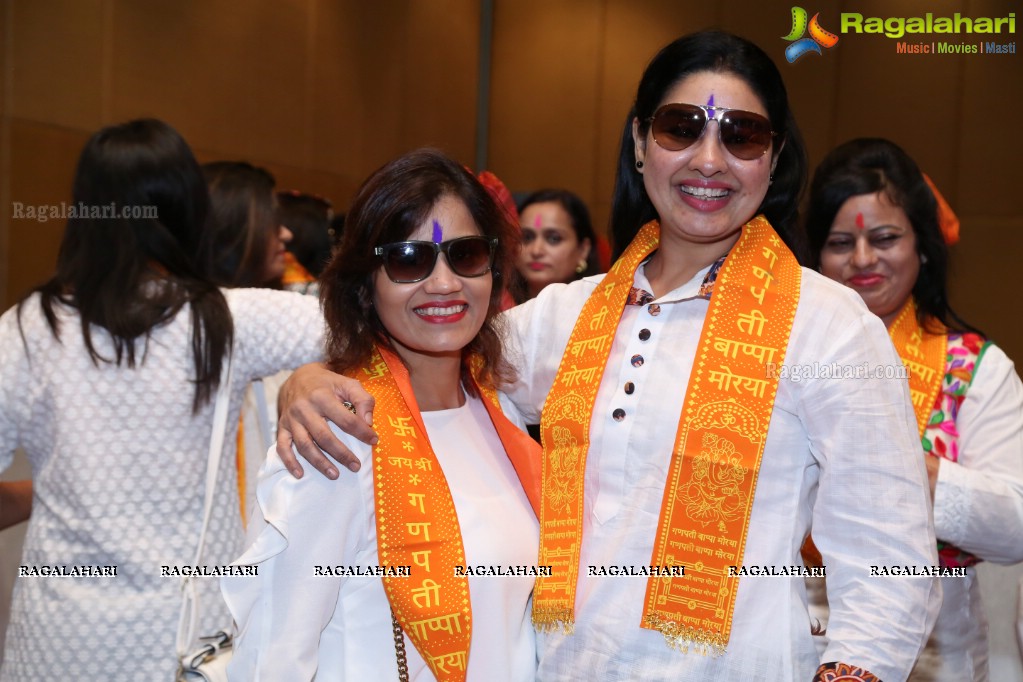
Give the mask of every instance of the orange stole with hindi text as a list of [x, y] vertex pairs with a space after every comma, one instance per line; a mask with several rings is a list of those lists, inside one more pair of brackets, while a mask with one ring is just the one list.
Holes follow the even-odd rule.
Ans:
[[911, 296], [890, 327], [889, 334], [896, 351], [909, 373], [909, 386], [911, 399], [918, 426], [920, 438], [922, 438], [941, 390], [941, 386], [945, 373], [947, 346], [947, 335], [930, 333], [919, 324], [915, 302]]
[[[673, 449], [651, 561], [652, 566], [685, 566], [685, 576], [649, 577], [641, 627], [662, 631], [670, 646], [687, 649], [690, 643], [722, 653], [729, 637], [739, 579], [727, 576], [728, 566], [741, 564], [757, 476], [780, 375], [769, 371], [768, 363], [783, 364], [798, 300], [801, 272], [797, 261], [764, 217], [758, 216], [746, 224], [718, 274], [698, 346]], [[545, 404], [541, 424], [544, 445], [540, 564], [552, 566], [551, 577], [539, 577], [534, 593], [533, 623], [541, 630], [560, 628], [572, 632], [582, 536], [583, 484], [592, 410], [622, 312], [639, 264], [658, 247], [660, 227], [656, 221], [643, 226], [626, 251], [587, 300], [569, 340], [551, 392]]]
[[[464, 682], [472, 630], [468, 577], [456, 574], [456, 567], [466, 565], [463, 543], [452, 494], [430, 443], [414, 396], [406, 367], [394, 353], [378, 346], [366, 367], [354, 374], [376, 401], [378, 440], [373, 453], [374, 494], [380, 566], [410, 566], [410, 577], [383, 577], [384, 587], [396, 618], [437, 679]], [[539, 497], [539, 448], [529, 436], [509, 422], [499, 407], [496, 391], [479, 386], [482, 401], [535, 512]]]

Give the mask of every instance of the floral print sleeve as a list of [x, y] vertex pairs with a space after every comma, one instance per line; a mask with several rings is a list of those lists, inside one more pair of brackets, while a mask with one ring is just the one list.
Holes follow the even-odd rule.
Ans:
[[881, 682], [880, 678], [871, 673], [863, 668], [840, 662], [823, 663], [818, 669], [812, 681], [813, 682]]

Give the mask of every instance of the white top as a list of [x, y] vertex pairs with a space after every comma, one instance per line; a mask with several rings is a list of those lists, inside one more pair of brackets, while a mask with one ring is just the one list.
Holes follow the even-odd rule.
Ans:
[[[905, 680], [937, 612], [940, 591], [937, 580], [869, 577], [871, 564], [937, 565], [924, 466], [905, 380], [823, 378], [827, 373], [902, 368], [881, 321], [869, 313], [856, 293], [804, 268], [799, 301], [785, 363], [790, 370], [779, 386], [753, 502], [744, 565], [790, 566], [801, 564], [799, 549], [811, 526], [825, 561], [832, 591], [838, 595], [832, 615], [832, 644], [821, 660], [812, 641], [802, 578], [741, 577], [727, 653], [717, 658], [670, 650], [659, 632], [639, 628], [646, 585], [645, 579], [586, 576], [586, 565], [649, 565], [674, 440], [696, 348], [709, 302], [696, 296], [707, 270], [648, 306], [626, 306], [596, 400], [584, 488], [584, 531], [573, 635], [554, 634], [538, 637], [539, 680], [749, 680], [807, 682], [822, 660], [861, 665], [887, 682]], [[568, 285], [549, 285], [538, 297], [509, 312], [512, 358], [522, 379], [509, 394], [529, 423], [537, 420], [579, 311], [602, 277], [597, 275]], [[651, 290], [640, 267], [634, 285]], [[627, 413], [620, 422], [610, 416], [619, 407]], [[638, 367], [630, 360], [637, 354], [644, 360]], [[623, 388], [628, 381], [635, 385], [630, 395]]]
[[[161, 567], [188, 565], [194, 560], [202, 518], [206, 467], [212, 424], [213, 402], [192, 415], [194, 369], [191, 350], [191, 314], [187, 309], [153, 332], [144, 362], [134, 369], [92, 363], [85, 349], [76, 311], [58, 307], [62, 336], [56, 341], [45, 322], [36, 296], [22, 308], [22, 342], [15, 308], [0, 317], [0, 471], [10, 466], [15, 447], [24, 447], [33, 470], [34, 500], [21, 563], [27, 566], [117, 566], [116, 577], [19, 577], [16, 582], [0, 680], [34, 681], [80, 679], [169, 680], [176, 668], [175, 641], [181, 604], [181, 577], [161, 577]], [[316, 299], [286, 292], [241, 289], [225, 291], [234, 322], [234, 372], [231, 407], [203, 563], [212, 566], [228, 563], [242, 547], [234, 456], [241, 393], [252, 379], [322, 357], [322, 319]], [[199, 580], [201, 615], [198, 634], [209, 634], [231, 623], [213, 577]], [[111, 358], [113, 347], [104, 331], [95, 329], [92, 337], [99, 353]]]
[[1023, 561], [1023, 386], [1012, 362], [998, 346], [990, 345], [983, 353], [975, 369], [973, 380], [960, 407], [956, 421], [959, 434], [959, 459], [957, 463], [941, 460], [934, 499], [934, 522], [937, 537], [985, 560], [1005, 564]]
[[[991, 344], [982, 354], [956, 419], [959, 453], [958, 462], [941, 459], [935, 494], [934, 518], [937, 537], [987, 561], [1013, 563], [1023, 560], [1023, 386], [1010, 360], [1000, 348]], [[942, 577], [943, 599], [936, 625], [910, 679], [931, 682], [956, 682], [988, 679], [989, 660], [987, 619], [985, 615], [976, 570], [969, 567], [966, 577]], [[826, 626], [828, 617], [821, 586], [813, 586], [816, 597], [815, 614]]]
[[[397, 673], [390, 609], [380, 577], [315, 576], [316, 567], [378, 565], [371, 448], [334, 428], [334, 432], [364, 463], [357, 475], [341, 475], [336, 482], [314, 474], [296, 480], [284, 468], [275, 450], [271, 449], [258, 486], [259, 514], [249, 524], [250, 546], [235, 564], [257, 564], [258, 576], [223, 577], [222, 590], [240, 631], [228, 675], [232, 680], [303, 681], [395, 680]], [[424, 424], [451, 491], [461, 530], [469, 566], [534, 566], [537, 560], [538, 524], [482, 402], [469, 397], [462, 408], [422, 413]], [[535, 639], [530, 620], [531, 577], [472, 576], [468, 578], [472, 613], [472, 637], [467, 669], [467, 680], [533, 681], [536, 667]], [[405, 637], [410, 680], [434, 680], [433, 675], [409, 639]], [[521, 420], [510, 405], [505, 405], [508, 416], [521, 426]], [[375, 412], [378, 422], [387, 417]]]

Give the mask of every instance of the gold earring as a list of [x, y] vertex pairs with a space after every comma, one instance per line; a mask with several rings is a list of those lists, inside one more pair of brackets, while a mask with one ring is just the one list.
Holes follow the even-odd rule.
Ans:
[[586, 260], [581, 259], [577, 265], [575, 269], [576, 274], [582, 274], [586, 270], [588, 265]]

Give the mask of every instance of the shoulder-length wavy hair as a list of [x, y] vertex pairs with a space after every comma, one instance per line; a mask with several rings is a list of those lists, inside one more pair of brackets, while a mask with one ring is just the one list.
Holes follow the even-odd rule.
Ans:
[[389, 335], [373, 306], [373, 274], [382, 266], [381, 257], [374, 255], [374, 247], [406, 240], [428, 217], [430, 211], [442, 197], [452, 196], [464, 203], [482, 235], [498, 238], [493, 271], [493, 286], [487, 313], [481, 330], [463, 351], [462, 377], [465, 390], [476, 395], [468, 376], [468, 356], [475, 353], [483, 360], [476, 377], [486, 386], [497, 387], [514, 379], [514, 371], [504, 358], [497, 315], [507, 274], [513, 269], [513, 256], [518, 250], [518, 231], [484, 186], [468, 170], [438, 150], [420, 148], [387, 164], [372, 174], [360, 188], [347, 214], [341, 243], [321, 276], [321, 296], [327, 327], [327, 357], [331, 368], [339, 372], [348, 372], [365, 364], [371, 356], [375, 343], [393, 349]]
[[706, 71], [730, 74], [742, 79], [762, 101], [776, 136], [774, 148], [778, 158], [772, 182], [757, 212], [763, 213], [798, 258], [806, 255], [796, 224], [798, 202], [806, 182], [807, 166], [805, 148], [788, 101], [786, 88], [777, 67], [762, 49], [745, 39], [723, 31], [703, 31], [681, 37], [663, 48], [648, 65], [638, 86], [634, 102], [623, 127], [613, 198], [610, 230], [613, 240], [613, 260], [618, 258], [644, 224], [659, 217], [645, 190], [642, 175], [637, 172], [632, 127], [633, 120], [638, 118], [640, 134], [647, 135], [650, 119], [670, 89], [690, 75]]
[[918, 276], [912, 291], [921, 325], [927, 325], [936, 320], [949, 330], [981, 332], [961, 319], [950, 306], [948, 295], [948, 250], [939, 227], [936, 199], [914, 160], [898, 145], [884, 138], [858, 138], [838, 146], [825, 157], [815, 171], [811, 186], [805, 226], [811, 253], [811, 266], [819, 267], [822, 252], [836, 215], [846, 201], [852, 197], [883, 192], [892, 203], [902, 209], [911, 223], [921, 263]]
[[269, 171], [243, 161], [216, 161], [201, 166], [208, 184], [211, 204], [211, 216], [201, 249], [201, 258], [217, 285], [230, 288], [275, 286], [276, 282], [267, 279], [266, 266], [271, 239], [279, 229], [274, 195], [275, 179]]
[[[152, 329], [174, 317], [187, 304], [192, 316], [192, 352], [195, 369], [194, 411], [209, 401], [219, 382], [222, 363], [233, 336], [233, 322], [225, 298], [196, 260], [209, 206], [206, 185], [197, 162], [184, 139], [166, 123], [153, 119], [143, 119], [103, 128], [90, 137], [79, 158], [73, 185], [73, 204], [90, 209], [68, 220], [59, 250], [55, 276], [35, 290], [53, 336], [61, 336], [56, 308], [60, 303], [77, 309], [84, 343], [94, 364], [107, 362], [132, 368], [143, 361]], [[98, 327], [110, 333], [115, 357], [102, 357], [92, 341]], [[92, 209], [114, 207], [113, 217]], [[28, 296], [19, 303], [19, 315], [27, 301]]]

